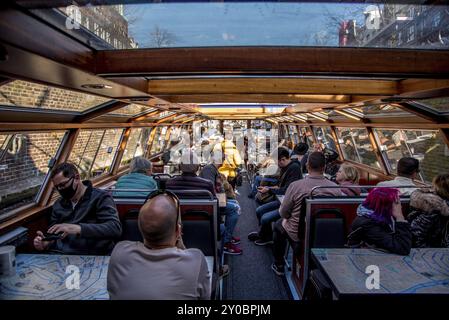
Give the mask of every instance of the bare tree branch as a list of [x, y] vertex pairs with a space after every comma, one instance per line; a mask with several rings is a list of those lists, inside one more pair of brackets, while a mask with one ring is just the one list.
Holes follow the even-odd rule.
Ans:
[[156, 25], [155, 25], [153, 29], [150, 34], [150, 44], [154, 47], [168, 47], [172, 45], [178, 41], [176, 35], [171, 32]]

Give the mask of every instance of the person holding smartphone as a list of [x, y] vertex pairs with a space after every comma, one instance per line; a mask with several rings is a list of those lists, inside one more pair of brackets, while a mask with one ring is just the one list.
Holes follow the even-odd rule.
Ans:
[[108, 255], [112, 250], [116, 241], [120, 238], [122, 230], [117, 210], [112, 197], [104, 190], [94, 188], [89, 180], [82, 181], [77, 168], [72, 163], [61, 163], [53, 169], [50, 175], [51, 180], [61, 197], [54, 203], [50, 219], [50, 226], [46, 233], [38, 231], [33, 243], [36, 250], [41, 251], [51, 250], [66, 254], [73, 254]]

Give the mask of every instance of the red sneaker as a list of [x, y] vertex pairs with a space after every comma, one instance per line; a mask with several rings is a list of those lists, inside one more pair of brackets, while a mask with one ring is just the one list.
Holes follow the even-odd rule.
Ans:
[[231, 244], [232, 242], [235, 246], [236, 245], [240, 244], [241, 240], [240, 237], [235, 237], [233, 236], [231, 240]]
[[224, 246], [224, 253], [227, 254], [234, 255], [238, 255], [242, 254], [242, 249], [241, 249], [236, 245], [232, 243], [226, 243]]

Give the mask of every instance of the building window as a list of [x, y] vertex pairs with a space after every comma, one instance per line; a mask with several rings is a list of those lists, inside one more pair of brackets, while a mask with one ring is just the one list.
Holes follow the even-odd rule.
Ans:
[[94, 22], [93, 25], [93, 30], [96, 35], [99, 35], [99, 26], [98, 24]]
[[432, 27], [436, 27], [435, 28], [439, 26], [441, 19], [440, 12], [436, 12], [434, 16], [433, 17], [432, 23]]
[[397, 40], [399, 46], [400, 45], [402, 44], [402, 33], [401, 30], [398, 34], [398, 42]]
[[407, 37], [407, 42], [413, 41], [415, 38], [415, 26], [413, 25], [408, 28]]
[[90, 29], [89, 22], [89, 18], [87, 17], [85, 17], [83, 25], [88, 29]]

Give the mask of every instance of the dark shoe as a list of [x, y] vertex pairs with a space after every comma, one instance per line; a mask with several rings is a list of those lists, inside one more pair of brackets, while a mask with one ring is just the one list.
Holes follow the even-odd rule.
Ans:
[[252, 232], [248, 234], [248, 239], [251, 241], [255, 241], [260, 239], [259, 234], [258, 232]]
[[241, 240], [240, 237], [235, 237], [233, 236], [231, 240], [231, 243], [235, 245], [236, 245], [240, 244]]
[[274, 263], [271, 266], [271, 268], [276, 275], [280, 276], [284, 276], [285, 274], [285, 267], [283, 265], [279, 266]]
[[249, 195], [248, 193], [248, 198], [252, 199], [256, 196], [254, 194], [250, 193]]
[[243, 251], [242, 250], [241, 248], [240, 248], [236, 245], [232, 243], [226, 243], [224, 246], [224, 254], [235, 255], [241, 255]]
[[273, 244], [273, 240], [269, 240], [259, 239], [254, 242], [256, 245], [263, 246]]

